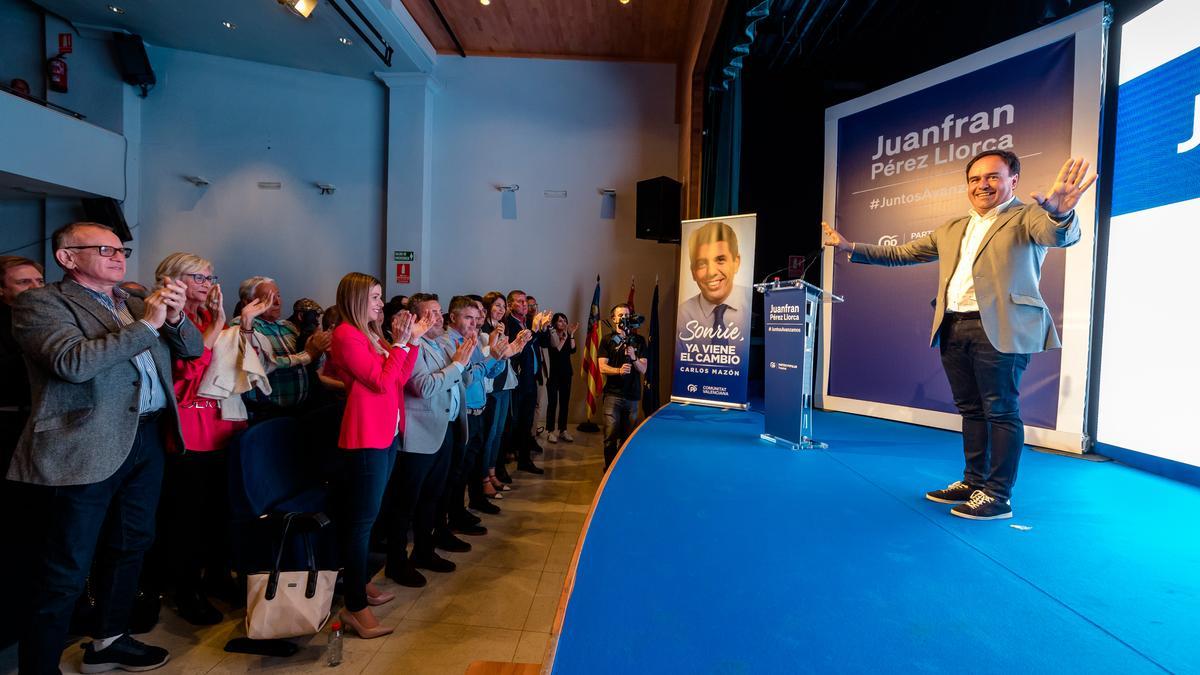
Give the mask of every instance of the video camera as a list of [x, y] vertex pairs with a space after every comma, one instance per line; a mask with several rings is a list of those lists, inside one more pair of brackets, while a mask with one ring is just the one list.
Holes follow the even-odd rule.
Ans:
[[642, 337], [631, 333], [642, 326], [645, 322], [645, 316], [643, 315], [630, 313], [623, 316], [617, 321], [617, 327], [619, 327], [623, 334], [614, 332], [612, 338], [616, 347], [623, 350], [626, 346], [632, 346], [637, 350], [644, 349], [645, 343]]

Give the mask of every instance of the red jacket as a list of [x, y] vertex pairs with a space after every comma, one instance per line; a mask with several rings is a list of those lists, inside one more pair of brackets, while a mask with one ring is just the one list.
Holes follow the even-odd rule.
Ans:
[[419, 349], [418, 345], [410, 345], [407, 350], [390, 346], [388, 356], [381, 355], [370, 343], [369, 339], [363, 332], [348, 324], [343, 323], [336, 327], [332, 335], [331, 361], [346, 384], [348, 394], [339, 437], [339, 447], [343, 449], [385, 449], [390, 447], [398, 431], [403, 434], [404, 426], [403, 389], [411, 374]]
[[[233, 434], [247, 427], [246, 421], [228, 421], [223, 419], [218, 401], [198, 396], [201, 379], [212, 361], [212, 351], [206, 346], [201, 356], [192, 360], [175, 359], [173, 363], [173, 386], [178, 405], [180, 430], [187, 451], [201, 452], [225, 449]], [[213, 320], [211, 314], [200, 308], [198, 315], [188, 317], [202, 333]], [[172, 447], [173, 452], [181, 449]]]

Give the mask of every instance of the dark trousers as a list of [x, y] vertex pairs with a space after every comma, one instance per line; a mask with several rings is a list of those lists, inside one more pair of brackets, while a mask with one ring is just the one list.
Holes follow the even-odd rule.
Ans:
[[[467, 437], [464, 470], [462, 479], [465, 484], [469, 502], [477, 502], [486, 500], [482, 485], [481, 476], [487, 475], [487, 468], [484, 464], [484, 447], [486, 439], [486, 424], [485, 415], [468, 415], [468, 433]], [[450, 515], [453, 519], [453, 510]]]
[[604, 445], [605, 470], [611, 465], [621, 446], [632, 432], [638, 418], [639, 408], [639, 401], [624, 398], [611, 394], [604, 394], [602, 409], [605, 436]]
[[35, 585], [33, 604], [19, 652], [21, 673], [57, 673], [69, 622], [99, 546], [101, 550], [94, 574], [98, 615], [95, 636], [105, 638], [125, 633], [137, 589], [144, 553], [150, 548], [155, 536], [155, 517], [163, 477], [164, 455], [159, 419], [149, 418], [141, 422], [128, 458], [112, 476], [98, 483], [51, 488], [41, 558], [43, 566]]
[[956, 405], [962, 417], [962, 430], [965, 460], [964, 482], [1002, 501], [1010, 498], [1024, 442], [1024, 430], [1019, 407], [1019, 383], [1031, 357], [1027, 354], [1010, 354], [997, 351], [986, 336], [980, 319], [951, 320], [947, 319], [941, 329], [940, 344], [941, 358]]
[[399, 441], [398, 436], [388, 448], [349, 450], [342, 451], [342, 471], [338, 488], [338, 529], [343, 568], [343, 593], [347, 609], [353, 613], [368, 607], [366, 585], [370, 580], [368, 562], [370, 534], [379, 513], [385, 491], [397, 460]]
[[412, 554], [414, 558], [427, 557], [433, 553], [434, 541], [433, 535], [439, 501], [445, 486], [453, 450], [454, 435], [452, 422], [447, 427], [443, 442], [438, 451], [432, 455], [400, 451], [389, 489], [393, 492], [390, 501], [392, 506], [391, 523], [388, 534], [387, 564], [389, 568], [399, 568], [407, 563], [407, 542], [410, 524], [413, 531], [413, 545]]
[[516, 452], [519, 465], [531, 463], [531, 451], [536, 442], [533, 436], [532, 426], [534, 420], [537, 401], [537, 386], [531, 381], [531, 386], [525, 387], [519, 386], [513, 390], [513, 406], [514, 412], [510, 434], [511, 443]]
[[566, 431], [571, 391], [571, 375], [553, 375], [547, 379], [547, 409], [546, 426], [548, 431]]
[[205, 452], [190, 452], [167, 456], [161, 508], [158, 521], [159, 545], [165, 549], [168, 569], [167, 576], [178, 595], [202, 592], [205, 570], [211, 583], [221, 574], [227, 577], [229, 568], [229, 525], [227, 455], [225, 449]]
[[[453, 434], [452, 451], [449, 467], [446, 478], [446, 484], [439, 501], [435, 527], [439, 530], [445, 530], [465, 511], [464, 500], [468, 472], [472, 473], [478, 458], [478, 444], [470, 448], [470, 428], [472, 424], [468, 421], [468, 431], [465, 435], [459, 422], [453, 421], [449, 425]], [[468, 415], [469, 420], [482, 419], [478, 416], [469, 416], [464, 406], [460, 411], [460, 415]]]

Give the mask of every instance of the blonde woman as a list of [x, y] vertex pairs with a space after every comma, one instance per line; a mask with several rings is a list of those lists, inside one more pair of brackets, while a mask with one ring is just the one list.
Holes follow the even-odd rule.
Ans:
[[396, 460], [404, 429], [403, 388], [411, 374], [419, 348], [417, 341], [429, 327], [428, 322], [418, 322], [405, 310], [391, 318], [390, 334], [396, 339], [389, 345], [380, 327], [384, 305], [381, 282], [368, 274], [350, 273], [339, 282], [336, 300], [342, 322], [333, 330], [331, 364], [346, 385], [347, 399], [339, 437], [343, 465], [337, 504], [343, 563], [345, 608], [341, 618], [362, 638], [376, 638], [392, 633], [393, 628], [382, 626], [369, 607], [383, 604], [396, 597], [377, 588], [369, 582], [367, 558], [371, 531], [380, 510], [383, 495]]
[[[223, 420], [218, 401], [198, 396], [201, 381], [212, 360], [212, 348], [225, 324], [223, 299], [211, 261], [194, 254], [179, 252], [167, 256], [157, 267], [154, 278], [180, 280], [186, 287], [184, 313], [202, 333], [204, 348], [201, 357], [191, 360], [176, 359], [173, 363], [174, 393], [178, 403], [180, 431], [184, 442], [184, 448], [168, 448], [163, 491], [162, 543], [178, 613], [194, 625], [212, 625], [222, 621], [222, 615], [207, 599], [204, 587], [228, 585], [227, 503], [226, 447], [233, 434], [245, 427], [247, 423]], [[242, 310], [243, 321], [250, 320], [262, 313], [268, 305], [255, 301]]]

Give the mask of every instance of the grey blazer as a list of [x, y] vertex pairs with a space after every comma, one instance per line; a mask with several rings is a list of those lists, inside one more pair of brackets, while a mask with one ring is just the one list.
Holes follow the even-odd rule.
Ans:
[[447, 344], [441, 337], [434, 341], [422, 338], [420, 352], [414, 363], [413, 371], [404, 389], [405, 418], [403, 451], [420, 454], [435, 454], [441, 446], [445, 436], [451, 410], [452, 390], [457, 388], [459, 392], [460, 412], [457, 422], [462, 428], [465, 437], [467, 430], [466, 398], [462, 372], [446, 352]]
[[[167, 396], [172, 432], [182, 448], [172, 377], [172, 358], [194, 358], [202, 354], [203, 345], [199, 330], [185, 318], [176, 328], [163, 327], [157, 336], [139, 321], [123, 328], [108, 310], [74, 281], [63, 281], [21, 293], [13, 306], [13, 333], [27, 361], [32, 399], [30, 418], [18, 442], [7, 477], [14, 481], [50, 486], [97, 484], [114, 474], [130, 453], [138, 429], [139, 375], [132, 359], [139, 353], [149, 349]], [[125, 303], [135, 320], [143, 316], [145, 308], [142, 299], [132, 295]]]
[[[997, 219], [985, 235], [973, 266], [974, 284], [984, 330], [993, 346], [1000, 352], [1029, 354], [1060, 347], [1061, 343], [1039, 288], [1042, 264], [1048, 247], [1069, 247], [1077, 242], [1081, 235], [1077, 216], [1072, 212], [1061, 222], [1055, 220], [1037, 204], [1026, 205], [1016, 199]], [[891, 266], [908, 265], [939, 261], [938, 294], [932, 303], [935, 307], [930, 346], [936, 346], [946, 307], [947, 288], [958, 263], [962, 240], [970, 217], [961, 217], [941, 225], [930, 234], [900, 246], [881, 246], [856, 243], [851, 262]]]

